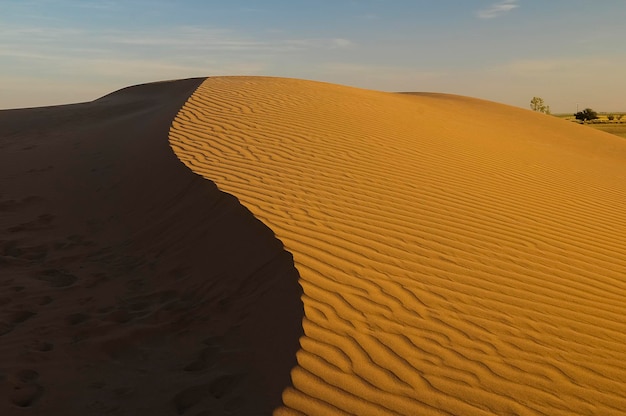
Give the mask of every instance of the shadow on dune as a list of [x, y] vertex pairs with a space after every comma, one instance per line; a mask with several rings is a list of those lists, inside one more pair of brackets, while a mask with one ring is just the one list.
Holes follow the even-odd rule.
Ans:
[[130, 415], [211, 414], [267, 414], [281, 402], [281, 391], [290, 383], [289, 371], [295, 366], [303, 312], [298, 275], [292, 259], [272, 233], [232, 196], [219, 191], [215, 185], [188, 170], [176, 157], [168, 145], [169, 126], [179, 108], [204, 79], [191, 79], [130, 87], [85, 104], [0, 111], [0, 356], [3, 362], [0, 371], [0, 414], [100, 414]]

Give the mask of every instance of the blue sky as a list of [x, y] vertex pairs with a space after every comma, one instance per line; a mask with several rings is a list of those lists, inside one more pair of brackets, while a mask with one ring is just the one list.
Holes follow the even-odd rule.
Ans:
[[472, 96], [527, 108], [532, 96], [542, 96], [555, 112], [573, 112], [578, 107], [591, 107], [598, 111], [626, 111], [626, 0], [324, 0], [308, 1], [268, 0], [264, 1], [158, 0], [0, 0], [0, 109], [88, 101], [128, 85], [159, 80], [218, 75], [266, 75], [311, 79], [387, 91], [436, 91]]

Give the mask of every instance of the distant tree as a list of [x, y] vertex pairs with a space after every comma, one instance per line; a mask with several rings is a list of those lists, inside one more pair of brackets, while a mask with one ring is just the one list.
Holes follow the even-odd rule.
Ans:
[[550, 107], [546, 105], [545, 104], [543, 99], [539, 97], [533, 97], [530, 102], [530, 108], [534, 111], [546, 114], [550, 114]]
[[615, 115], [612, 114], [608, 114], [607, 117], [608, 120], [611, 121], [615, 119]]
[[619, 114], [617, 115], [616, 116], [616, 120], [620, 121], [622, 119], [623, 115], [624, 114]]
[[575, 113], [574, 115], [577, 120], [580, 120], [584, 122], [591, 120], [599, 119], [598, 118], [597, 112], [596, 112], [590, 108], [587, 108], [582, 111]]

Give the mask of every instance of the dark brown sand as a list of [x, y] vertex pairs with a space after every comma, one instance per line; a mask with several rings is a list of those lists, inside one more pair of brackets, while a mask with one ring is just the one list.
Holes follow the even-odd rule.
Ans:
[[292, 259], [272, 233], [234, 198], [186, 168], [168, 146], [168, 131], [174, 116], [203, 79], [191, 79], [130, 87], [89, 103], [51, 107], [0, 111], [0, 415], [175, 415], [268, 414], [281, 403], [281, 392], [290, 383], [289, 372], [295, 364], [303, 314], [298, 276]]

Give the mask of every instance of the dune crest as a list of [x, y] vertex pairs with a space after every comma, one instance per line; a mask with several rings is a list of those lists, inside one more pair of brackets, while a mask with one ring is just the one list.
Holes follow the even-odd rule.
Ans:
[[290, 382], [290, 370], [295, 366], [303, 312], [298, 275], [291, 258], [271, 231], [229, 195], [219, 191], [215, 185], [188, 170], [172, 152], [167, 138], [172, 120], [203, 79], [189, 79], [129, 87], [88, 103], [32, 109], [0, 111], [0, 415], [130, 415], [267, 414], [281, 403], [281, 393]]
[[274, 231], [294, 257], [304, 291], [305, 319], [297, 366], [292, 372], [293, 387], [283, 392], [284, 406], [274, 412], [280, 415], [357, 415], [621, 414], [626, 407], [626, 239], [626, 141], [528, 111], [476, 99], [439, 94], [393, 94], [292, 79], [252, 77], [219, 77], [206, 79], [177, 115], [170, 132], [170, 144], [183, 163], [236, 197]]

